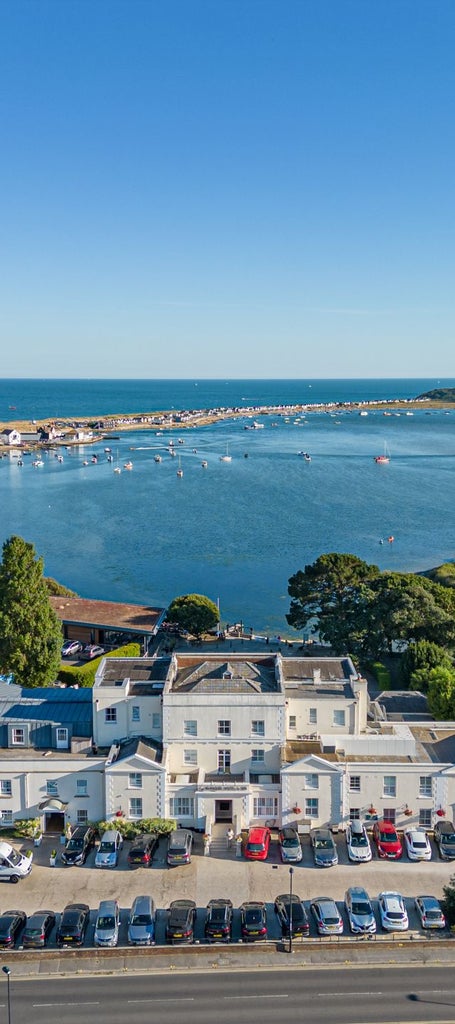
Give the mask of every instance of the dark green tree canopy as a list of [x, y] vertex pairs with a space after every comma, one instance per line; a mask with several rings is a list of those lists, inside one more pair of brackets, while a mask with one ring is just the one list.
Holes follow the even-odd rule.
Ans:
[[356, 649], [362, 646], [362, 637], [365, 627], [363, 621], [364, 611], [370, 600], [372, 583], [379, 574], [378, 566], [367, 564], [355, 555], [330, 553], [322, 555], [311, 565], [307, 565], [304, 571], [300, 571], [290, 578], [288, 590], [291, 598], [290, 610], [287, 616], [288, 623], [296, 629], [315, 632], [339, 654], [349, 650], [355, 653]]
[[402, 678], [405, 685], [409, 685], [411, 689], [416, 689], [426, 693], [428, 686], [428, 674], [433, 668], [440, 667], [449, 668], [453, 667], [452, 659], [446, 649], [435, 643], [424, 639], [410, 644], [404, 654], [401, 663]]
[[428, 704], [431, 714], [438, 720], [452, 721], [455, 717], [455, 670], [442, 667], [437, 667], [430, 671], [428, 677]]
[[45, 685], [56, 680], [61, 660], [62, 630], [60, 622], [50, 604], [47, 586], [43, 576], [43, 560], [37, 557], [33, 546], [17, 536], [13, 536], [3, 544], [3, 557], [0, 566], [0, 669], [2, 673], [13, 672], [15, 681], [20, 685], [32, 687]]
[[168, 621], [177, 623], [180, 627], [197, 636], [212, 629], [217, 625], [219, 618], [219, 611], [216, 604], [204, 595], [194, 594], [187, 594], [174, 599], [169, 607], [167, 614]]

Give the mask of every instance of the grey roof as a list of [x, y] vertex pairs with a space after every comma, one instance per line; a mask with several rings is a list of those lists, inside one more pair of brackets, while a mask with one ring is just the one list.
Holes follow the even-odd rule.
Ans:
[[142, 688], [142, 684], [165, 681], [169, 668], [170, 658], [144, 659], [109, 658], [104, 661], [102, 678], [97, 681], [98, 686], [113, 686], [122, 684], [125, 678], [129, 678], [132, 684], [138, 683], [141, 687], [137, 692], [142, 693], [147, 692]]
[[83, 735], [88, 725], [91, 729], [92, 719], [92, 689], [80, 689], [49, 687], [26, 688], [13, 684], [0, 684], [0, 720], [51, 722], [57, 724], [73, 724], [73, 735], [78, 735], [78, 727], [85, 726]]
[[285, 684], [293, 680], [310, 683], [314, 681], [331, 682], [342, 682], [351, 678], [354, 672], [353, 666], [348, 658], [313, 658], [299, 657], [297, 658], [286, 658], [282, 660], [282, 671]]
[[382, 706], [388, 719], [397, 721], [398, 720], [406, 721], [419, 720], [433, 720], [429, 711], [427, 697], [423, 694], [417, 691], [383, 691], [377, 698], [378, 703]]
[[223, 693], [280, 693], [280, 684], [275, 675], [275, 663], [273, 657], [258, 661], [243, 659], [209, 659], [197, 662], [178, 655], [176, 677], [171, 684], [170, 692], [176, 692]]
[[150, 740], [147, 740], [141, 737], [137, 737], [122, 744], [119, 754], [115, 761], [122, 760], [136, 754], [156, 763], [160, 765], [162, 758], [162, 745], [158, 743], [151, 744]]

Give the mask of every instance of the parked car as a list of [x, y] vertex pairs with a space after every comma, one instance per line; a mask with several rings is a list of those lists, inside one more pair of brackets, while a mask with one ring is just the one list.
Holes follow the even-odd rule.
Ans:
[[69, 904], [64, 908], [57, 931], [56, 938], [56, 943], [60, 948], [68, 946], [81, 946], [84, 942], [86, 932], [89, 924], [90, 916], [90, 909], [88, 905], [82, 903], [78, 904]]
[[296, 937], [309, 935], [309, 922], [307, 913], [302, 900], [297, 894], [292, 894], [292, 917], [290, 912], [291, 904], [291, 896], [289, 892], [276, 897], [274, 904], [274, 908], [281, 926], [283, 936], [289, 936], [290, 928], [290, 924], [292, 921], [292, 935]]
[[87, 644], [83, 649], [80, 655], [81, 659], [86, 660], [91, 660], [99, 657], [105, 653], [105, 649], [101, 646], [96, 644]]
[[310, 905], [314, 917], [319, 935], [343, 934], [343, 921], [338, 909], [336, 902], [332, 899], [327, 897], [321, 897], [312, 901]]
[[228, 899], [211, 899], [207, 906], [207, 914], [205, 924], [205, 937], [208, 942], [230, 942], [232, 937], [232, 929], [233, 907], [232, 901]]
[[269, 849], [271, 837], [270, 829], [267, 827], [252, 827], [249, 830], [244, 850], [245, 858], [253, 860], [266, 860]]
[[313, 851], [314, 862], [316, 866], [326, 867], [333, 866], [338, 864], [338, 856], [334, 840], [332, 835], [328, 829], [312, 829], [310, 835]]
[[17, 883], [20, 879], [25, 877], [31, 872], [32, 866], [32, 856], [25, 856], [17, 852], [9, 843], [0, 841], [0, 880], [10, 881], [12, 883]]
[[297, 831], [291, 827], [285, 827], [280, 830], [279, 837], [281, 859], [283, 863], [301, 862], [303, 854], [300, 840]]
[[80, 865], [84, 864], [88, 854], [95, 844], [95, 830], [89, 826], [77, 826], [66, 843], [60, 858], [65, 865]]
[[434, 826], [434, 839], [438, 846], [441, 859], [446, 860], [451, 860], [455, 859], [455, 827], [452, 821], [447, 820], [437, 821]]
[[379, 820], [374, 823], [373, 830], [373, 838], [377, 846], [378, 854], [380, 858], [393, 859], [398, 859], [402, 857], [403, 848], [394, 824], [385, 820]]
[[74, 656], [78, 654], [82, 651], [84, 647], [83, 643], [77, 640], [68, 640], [64, 642], [61, 651], [61, 657], [69, 657]]
[[154, 901], [149, 895], [142, 895], [135, 898], [130, 912], [128, 928], [128, 942], [132, 945], [150, 945], [154, 943], [155, 939], [155, 919], [156, 915]]
[[132, 842], [128, 855], [128, 862], [130, 866], [139, 865], [150, 866], [153, 856], [158, 846], [159, 838], [157, 834], [148, 835], [142, 834], [135, 838]]
[[45, 946], [50, 935], [56, 923], [56, 917], [54, 912], [45, 910], [40, 910], [30, 916], [27, 921], [22, 937], [22, 945], [26, 948], [41, 948]]
[[100, 902], [95, 925], [94, 938], [94, 945], [98, 947], [107, 947], [109, 948], [117, 946], [119, 937], [120, 917], [119, 905], [117, 899], [109, 899]]
[[196, 915], [196, 905], [194, 901], [186, 899], [182, 899], [174, 901], [170, 904], [166, 926], [166, 942], [172, 944], [189, 944], [193, 942], [194, 936], [194, 926]]
[[13, 948], [27, 921], [26, 915], [24, 911], [14, 910], [9, 910], [0, 915], [0, 948]]
[[405, 830], [404, 837], [407, 855], [411, 861], [427, 861], [431, 860], [432, 854], [430, 842], [428, 837], [423, 829], [411, 828]]
[[119, 852], [123, 845], [123, 839], [120, 833], [116, 829], [112, 829], [105, 832], [102, 837], [95, 859], [95, 867], [116, 867], [118, 862]]
[[350, 861], [355, 863], [362, 862], [369, 862], [372, 858], [372, 852], [370, 842], [364, 825], [358, 820], [354, 820], [348, 824], [346, 831], [346, 837], [348, 856]]
[[348, 918], [351, 931], [354, 934], [372, 934], [376, 932], [376, 922], [371, 901], [365, 889], [361, 887], [349, 887], [345, 894], [345, 907]]
[[382, 928], [387, 931], [403, 931], [408, 929], [408, 915], [403, 897], [398, 892], [384, 892], [379, 894], [378, 903]]
[[422, 928], [435, 929], [443, 929], [446, 925], [446, 920], [439, 901], [434, 896], [417, 896], [415, 899], [415, 907], [419, 915]]
[[267, 914], [265, 902], [257, 901], [247, 901], [242, 904], [240, 908], [241, 918], [241, 935], [244, 942], [263, 940], [267, 939]]
[[191, 862], [192, 842], [193, 842], [192, 835], [189, 831], [182, 829], [178, 829], [169, 835], [168, 839], [167, 858], [167, 864], [170, 866], [177, 866], [181, 864], [188, 864]]

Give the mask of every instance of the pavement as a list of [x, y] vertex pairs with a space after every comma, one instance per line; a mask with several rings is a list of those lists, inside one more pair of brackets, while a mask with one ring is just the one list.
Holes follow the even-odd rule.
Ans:
[[[127, 861], [129, 844], [125, 843], [116, 869], [97, 869], [94, 865], [95, 852], [91, 852], [84, 866], [66, 868], [58, 858], [57, 867], [49, 866], [50, 851], [55, 846], [61, 852], [55, 837], [44, 837], [40, 847], [35, 847], [32, 873], [14, 887], [5, 882], [0, 892], [0, 912], [15, 907], [29, 914], [39, 909], [50, 909], [59, 914], [68, 902], [88, 902], [92, 912], [85, 950], [55, 953], [55, 932], [50, 938], [49, 951], [35, 953], [1, 952], [0, 958], [22, 957], [22, 972], [53, 970], [109, 970], [115, 961], [118, 969], [144, 969], [144, 958], [153, 955], [154, 968], [169, 969], [169, 964], [202, 968], [204, 964], [230, 964], [240, 967], [246, 962], [269, 967], [285, 950], [273, 906], [275, 896], [289, 891], [290, 869], [280, 862], [277, 838], [273, 838], [267, 862], [250, 862], [236, 856], [235, 847], [227, 849], [223, 825], [213, 837], [210, 856], [204, 856], [202, 836], [195, 833], [192, 862], [172, 869], [166, 866], [166, 839], [161, 839], [151, 867], [129, 868]], [[330, 957], [328, 962], [389, 960], [392, 945], [396, 952], [406, 946], [411, 959], [419, 957], [455, 958], [455, 942], [448, 932], [427, 934], [420, 929], [412, 898], [420, 893], [441, 897], [443, 886], [449, 882], [455, 866], [440, 859], [434, 847], [432, 862], [410, 863], [405, 856], [398, 862], [384, 862], [375, 855], [369, 864], [355, 865], [348, 861], [344, 834], [335, 836], [339, 854], [339, 866], [325, 869], [314, 867], [309, 838], [303, 836], [303, 861], [294, 865], [293, 889], [305, 902], [308, 909], [310, 899], [325, 894], [339, 902], [345, 921], [345, 935], [340, 939], [320, 940], [310, 915], [310, 940], [294, 940], [294, 959], [320, 964], [323, 951]], [[373, 942], [351, 937], [342, 905], [345, 891], [351, 885], [364, 885], [374, 902], [382, 890], [397, 890], [407, 897], [410, 932], [386, 936], [379, 930]], [[152, 894], [157, 909], [156, 944], [154, 950], [132, 950], [127, 947], [127, 914], [135, 897], [144, 893]], [[195, 933], [196, 945], [191, 947], [165, 947], [166, 910], [175, 898], [194, 898], [198, 908]], [[235, 904], [232, 946], [204, 946], [204, 912], [208, 899], [227, 896]], [[119, 900], [122, 920], [119, 950], [93, 950], [93, 928], [100, 900], [113, 897]], [[268, 913], [268, 944], [253, 944], [246, 947], [240, 942], [240, 903], [251, 899], [265, 901]]]

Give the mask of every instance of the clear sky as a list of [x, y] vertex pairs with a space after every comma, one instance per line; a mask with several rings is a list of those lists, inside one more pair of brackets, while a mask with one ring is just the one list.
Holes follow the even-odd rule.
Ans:
[[0, 6], [0, 203], [0, 333], [3, 376], [223, 377], [454, 376], [455, 236], [455, 0], [40, 0], [4, 0]]

